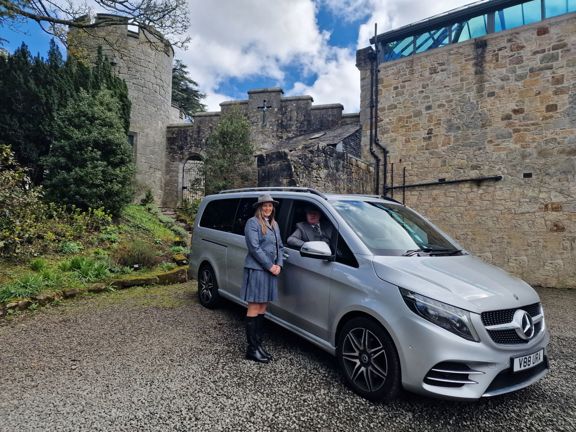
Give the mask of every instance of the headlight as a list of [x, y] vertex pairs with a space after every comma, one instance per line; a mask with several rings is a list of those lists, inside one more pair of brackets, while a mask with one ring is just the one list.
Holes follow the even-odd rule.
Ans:
[[429, 298], [400, 287], [400, 291], [408, 307], [415, 313], [427, 320], [459, 336], [471, 341], [479, 342], [480, 340], [472, 324], [470, 316], [470, 312]]

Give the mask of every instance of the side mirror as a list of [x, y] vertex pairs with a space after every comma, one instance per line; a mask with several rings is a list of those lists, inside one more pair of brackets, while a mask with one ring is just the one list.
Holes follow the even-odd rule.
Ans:
[[310, 241], [303, 244], [300, 250], [300, 255], [304, 257], [310, 258], [330, 260], [334, 259], [332, 252], [328, 244], [322, 241]]

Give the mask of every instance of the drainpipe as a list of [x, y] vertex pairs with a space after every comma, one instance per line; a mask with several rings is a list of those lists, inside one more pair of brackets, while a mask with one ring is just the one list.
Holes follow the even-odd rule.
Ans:
[[379, 195], [379, 178], [380, 158], [374, 150], [374, 109], [375, 105], [374, 96], [374, 70], [375, 58], [374, 51], [371, 51], [369, 56], [370, 62], [370, 100], [369, 121], [370, 119], [369, 128], [369, 145], [370, 153], [375, 161], [375, 169], [374, 173], [375, 177], [374, 190], [375, 194]]
[[[383, 166], [383, 188], [382, 195], [386, 197], [387, 189], [387, 179], [388, 151], [380, 142], [378, 135], [378, 83], [379, 68], [378, 53], [379, 47], [378, 42], [377, 23], [375, 23], [375, 56], [374, 69], [375, 67], [374, 76], [374, 94], [375, 104], [374, 113], [375, 117], [374, 128], [374, 140], [377, 146], [382, 150], [384, 163]], [[376, 192], [379, 196], [379, 190], [378, 179]]]

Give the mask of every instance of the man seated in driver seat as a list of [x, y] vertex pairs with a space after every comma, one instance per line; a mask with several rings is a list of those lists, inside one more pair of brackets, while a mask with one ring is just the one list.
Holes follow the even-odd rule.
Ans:
[[297, 228], [287, 240], [288, 245], [299, 249], [305, 242], [312, 241], [323, 241], [329, 245], [331, 241], [333, 230], [331, 223], [321, 220], [321, 213], [317, 208], [310, 206], [305, 207], [306, 221], [297, 223], [296, 226]]

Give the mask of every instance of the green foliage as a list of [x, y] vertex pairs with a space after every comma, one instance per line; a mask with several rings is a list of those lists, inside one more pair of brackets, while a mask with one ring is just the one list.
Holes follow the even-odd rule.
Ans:
[[36, 258], [30, 262], [30, 267], [33, 271], [38, 272], [42, 271], [43, 270], [47, 267], [47, 262], [45, 259], [41, 258]]
[[23, 298], [32, 296], [38, 294], [45, 286], [44, 280], [41, 275], [31, 274], [20, 279], [13, 283], [0, 287], [0, 302], [5, 302], [13, 298]]
[[206, 159], [204, 165], [205, 189], [207, 194], [216, 193], [222, 189], [242, 187], [254, 182], [253, 176], [254, 162], [253, 155], [254, 149], [249, 136], [249, 122], [243, 114], [236, 110], [224, 115], [208, 139]]
[[70, 249], [66, 242], [73, 242], [86, 241], [89, 234], [110, 229], [112, 222], [112, 216], [102, 209], [89, 209], [85, 211], [73, 206], [68, 207], [44, 202], [42, 188], [32, 186], [25, 170], [20, 167], [9, 147], [0, 145], [0, 258], [23, 257], [61, 248], [68, 253], [76, 253], [80, 247]]
[[160, 269], [166, 272], [174, 269], [178, 266], [175, 263], [171, 262], [164, 262], [160, 264]]
[[80, 256], [76, 256], [64, 262], [60, 266], [60, 270], [67, 272], [73, 272], [76, 278], [83, 282], [94, 282], [105, 279], [109, 276], [109, 264], [103, 260]]
[[83, 248], [82, 244], [76, 242], [70, 241], [66, 241], [62, 243], [61, 244], [59, 250], [62, 253], [70, 255], [72, 254], [76, 254], [83, 250]]
[[128, 243], [117, 248], [114, 254], [114, 260], [120, 267], [139, 268], [152, 268], [158, 264], [157, 250], [150, 244], [141, 240], [135, 240], [135, 241]]
[[99, 50], [95, 65], [91, 67], [76, 60], [72, 55], [64, 62], [63, 57], [54, 41], [51, 41], [47, 60], [42, 59], [39, 55], [33, 58], [25, 43], [8, 58], [0, 57], [0, 142], [11, 145], [19, 162], [30, 170], [29, 174], [34, 184], [42, 184], [44, 172], [43, 159], [49, 154], [52, 144], [57, 138], [57, 132], [54, 127], [57, 113], [66, 107], [83, 91], [93, 96], [105, 89], [110, 91], [119, 104], [118, 113], [125, 135], [129, 129], [130, 105], [126, 83], [114, 75], [109, 62]]
[[42, 201], [42, 189], [33, 187], [27, 174], [17, 163], [9, 146], [0, 145], [0, 256], [10, 256], [22, 253], [34, 252], [34, 243], [41, 230], [43, 219], [43, 211], [45, 207]]
[[190, 226], [194, 226], [195, 221], [197, 214], [201, 201], [201, 199], [197, 198], [198, 199], [184, 200], [182, 206], [177, 209], [177, 214], [179, 219], [183, 220]]
[[189, 249], [183, 246], [172, 246], [170, 249], [170, 251], [174, 254], [181, 254], [188, 255], [189, 253]]
[[82, 90], [77, 98], [58, 114], [55, 129], [57, 140], [53, 145], [49, 155], [44, 159], [47, 172], [45, 181], [46, 197], [51, 200], [78, 207], [84, 210], [91, 208], [104, 208], [114, 216], [118, 216], [125, 205], [129, 203], [132, 197], [132, 180], [133, 174], [132, 151], [127, 141], [119, 115], [120, 105], [109, 90], [105, 90], [92, 95]]
[[187, 66], [177, 59], [174, 63], [172, 70], [172, 100], [173, 104], [179, 107], [187, 116], [191, 116], [194, 112], [205, 111], [206, 107], [201, 101], [207, 96], [197, 89], [198, 84], [188, 76]]
[[145, 206], [149, 205], [154, 204], [154, 198], [152, 193], [150, 189], [147, 189], [145, 196], [144, 196], [140, 202], [140, 204]]
[[125, 229], [130, 233], [136, 234], [136, 231], [143, 231], [149, 235], [152, 239], [158, 239], [160, 244], [161, 242], [172, 243], [178, 239], [174, 232], [159, 221], [157, 208], [149, 207], [145, 207], [137, 205], [130, 205], [125, 207], [122, 213], [122, 219], [125, 223]]

